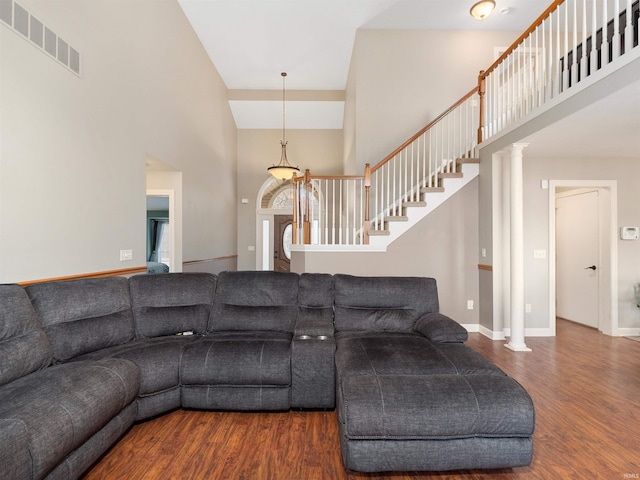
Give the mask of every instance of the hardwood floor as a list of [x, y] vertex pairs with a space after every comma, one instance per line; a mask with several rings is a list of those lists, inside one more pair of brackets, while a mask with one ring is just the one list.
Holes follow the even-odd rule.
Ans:
[[530, 467], [490, 471], [426, 472], [405, 472], [382, 474], [364, 474], [345, 470], [341, 463], [335, 412], [244, 413], [187, 411], [179, 410], [156, 419], [136, 425], [85, 476], [85, 480], [112, 479], [188, 479], [273, 480], [450, 479], [613, 479], [640, 478], [640, 343], [626, 338], [610, 337], [583, 326], [559, 319], [555, 338], [527, 338], [527, 345], [534, 351], [516, 353], [477, 333], [470, 334], [469, 345], [489, 358], [526, 388], [532, 397], [536, 408], [536, 430], [534, 436], [534, 460]]

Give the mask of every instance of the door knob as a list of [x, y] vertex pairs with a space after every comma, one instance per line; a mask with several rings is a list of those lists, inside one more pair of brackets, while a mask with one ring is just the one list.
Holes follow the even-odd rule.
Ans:
[[597, 267], [594, 265], [587, 267], [584, 268], [586, 269], [590, 269], [595, 271]]

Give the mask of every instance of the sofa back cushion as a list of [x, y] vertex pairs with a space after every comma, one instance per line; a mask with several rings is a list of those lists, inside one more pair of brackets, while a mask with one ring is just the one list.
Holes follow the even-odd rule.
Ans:
[[336, 331], [381, 331], [412, 332], [415, 323], [424, 313], [437, 312], [439, 308], [436, 282], [434, 278], [418, 277], [360, 277], [338, 274], [334, 277], [335, 293], [335, 325]]
[[0, 285], [0, 386], [49, 365], [52, 359], [52, 351], [48, 340], [25, 290], [20, 285]]
[[299, 316], [296, 327], [296, 334], [301, 335], [324, 336], [333, 335], [334, 331], [333, 324], [333, 305], [334, 297], [333, 276], [328, 274], [314, 273], [302, 273], [299, 279], [299, 292], [298, 296], [299, 310]]
[[82, 354], [131, 341], [134, 337], [134, 332], [127, 279], [122, 277], [99, 278], [49, 282], [37, 284], [27, 287], [27, 292], [37, 313], [41, 320], [52, 347], [55, 361], [62, 362]]
[[288, 272], [260, 271], [236, 271], [218, 273], [218, 281], [213, 309], [208, 328], [209, 332], [232, 330], [260, 330], [293, 332], [296, 323], [298, 311], [298, 297], [299, 275]]
[[139, 275], [131, 277], [129, 281], [136, 332], [139, 338], [147, 338], [171, 335], [189, 331], [195, 334], [201, 334], [205, 332], [211, 311], [216, 287], [216, 277], [208, 273], [173, 273], [158, 275]]

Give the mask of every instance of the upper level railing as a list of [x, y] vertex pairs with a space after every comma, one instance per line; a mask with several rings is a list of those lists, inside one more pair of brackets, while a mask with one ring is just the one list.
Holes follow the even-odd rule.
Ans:
[[556, 0], [543, 13], [487, 70], [481, 71], [478, 79], [481, 107], [480, 129], [477, 136], [480, 143], [510, 126], [608, 64], [638, 45], [638, 1], [626, 0]]
[[294, 244], [339, 245], [368, 245], [370, 235], [387, 233], [387, 222], [404, 217], [404, 207], [421, 204], [425, 192], [440, 189], [440, 177], [457, 174], [459, 159], [477, 157], [477, 145], [506, 129], [624, 54], [638, 46], [638, 0], [555, 0], [511, 46], [505, 50], [491, 66], [479, 74], [477, 86], [384, 159], [373, 167], [367, 164], [363, 176], [312, 176], [308, 170], [303, 176], [293, 178], [294, 192]]

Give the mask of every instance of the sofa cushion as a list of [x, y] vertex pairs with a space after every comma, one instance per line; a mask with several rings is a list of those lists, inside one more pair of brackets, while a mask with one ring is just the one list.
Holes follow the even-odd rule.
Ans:
[[139, 386], [139, 371], [133, 363], [120, 359], [107, 359], [95, 362], [74, 362], [57, 365], [44, 369], [0, 387], [0, 418], [17, 420], [25, 425], [32, 468], [33, 478], [42, 478], [68, 455], [82, 445], [135, 399]]
[[383, 332], [340, 332], [336, 334], [337, 347], [335, 360], [338, 373], [341, 377], [359, 375], [416, 375], [461, 374], [505, 375], [502, 371], [485, 357], [462, 344], [434, 344], [419, 334], [413, 333]]
[[371, 331], [390, 331], [411, 332], [417, 319], [426, 313], [439, 311], [436, 281], [432, 278], [410, 277], [360, 277], [338, 274], [334, 278], [335, 284], [335, 325], [336, 331], [362, 330]]
[[414, 327], [415, 331], [423, 335], [433, 342], [444, 343], [460, 343], [465, 342], [468, 338], [468, 332], [464, 327], [450, 318], [440, 313], [428, 313], [420, 318], [416, 323]]
[[183, 332], [190, 331], [197, 334], [204, 333], [210, 314], [216, 286], [216, 276], [206, 273], [172, 273], [163, 275], [137, 275], [130, 278], [131, 300], [137, 336], [141, 338], [146, 338], [177, 334]]
[[291, 333], [268, 331], [256, 332], [222, 332], [209, 335], [197, 342], [187, 346], [183, 356], [181, 370], [181, 380], [183, 385], [226, 385], [287, 386], [291, 385]]
[[180, 369], [184, 348], [189, 344], [199, 340], [199, 336], [192, 335], [190, 336], [168, 336], [137, 340], [129, 343], [104, 349], [78, 357], [73, 360], [96, 360], [104, 358], [120, 358], [128, 360], [136, 364], [140, 371], [140, 383], [139, 396], [144, 396], [179, 387], [180, 383]]
[[287, 272], [257, 271], [223, 272], [219, 274], [213, 309], [208, 328], [209, 332], [237, 330], [253, 331], [251, 330], [293, 332], [298, 314], [298, 293], [299, 275]]
[[447, 439], [483, 436], [490, 437], [530, 437], [534, 428], [534, 409], [529, 395], [514, 379], [505, 376], [467, 375], [446, 375], [363, 375], [343, 378], [340, 383], [340, 420], [344, 425], [346, 438], [369, 439]]
[[20, 285], [0, 285], [0, 385], [7, 383], [49, 365], [52, 358], [52, 351], [48, 340], [25, 290]]
[[0, 419], [0, 462], [3, 478], [20, 480], [33, 478], [29, 453], [29, 448], [27, 430], [25, 424], [21, 421], [17, 419]]
[[128, 342], [134, 339], [134, 332], [127, 278], [120, 277], [109, 277], [107, 278], [86, 279], [41, 283], [27, 287], [27, 292], [42, 322], [52, 347], [55, 361], [65, 361], [82, 354], [103, 348]]

